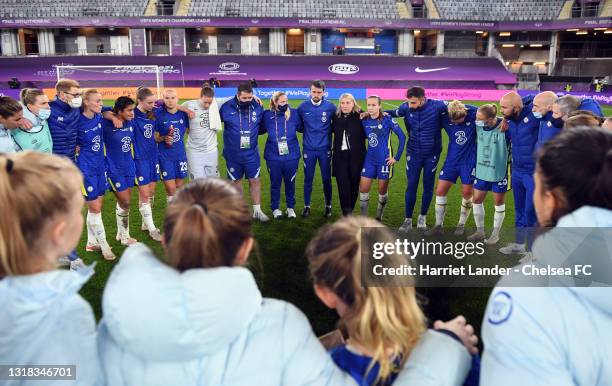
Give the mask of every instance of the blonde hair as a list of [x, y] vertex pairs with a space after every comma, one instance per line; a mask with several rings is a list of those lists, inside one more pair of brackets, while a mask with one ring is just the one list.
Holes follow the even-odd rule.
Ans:
[[[347, 306], [349, 310], [343, 317], [343, 322], [350, 337], [360, 344], [374, 351], [373, 359], [367, 371], [369, 372], [377, 362], [380, 367], [377, 382], [388, 378], [396, 369], [396, 362], [399, 358], [401, 368], [426, 329], [426, 319], [418, 304], [414, 287], [363, 287], [361, 280], [361, 228], [366, 227], [373, 227], [381, 229], [379, 235], [387, 241], [393, 242], [395, 238], [390, 231], [377, 221], [363, 217], [346, 217], [333, 224], [323, 226], [306, 248], [306, 256], [309, 262], [310, 273], [316, 285], [325, 287], [334, 292]], [[398, 255], [385, 257], [397, 259]]]
[[461, 101], [457, 100], [452, 100], [454, 101], [449, 102], [448, 107], [447, 106], [449, 117], [450, 115], [451, 120], [456, 121], [460, 120], [467, 116], [467, 110], [465, 106]]
[[354, 104], [352, 112], [355, 113], [361, 113], [362, 111], [361, 107], [358, 105], [356, 100], [352, 94], [348, 93], [344, 93], [340, 96], [336, 114], [337, 117], [340, 117], [342, 113], [340, 105], [340, 102], [344, 99], [350, 99], [353, 103]]
[[25, 275], [35, 273], [40, 269], [40, 241], [45, 238], [42, 233], [48, 221], [59, 214], [67, 213], [70, 209], [71, 202], [79, 191], [82, 183], [82, 177], [76, 166], [68, 158], [37, 152], [26, 151], [0, 157], [0, 212], [2, 216], [0, 223], [0, 277], [16, 275]]
[[36, 98], [39, 96], [43, 96], [45, 95], [43, 91], [39, 89], [31, 88], [25, 88], [21, 90], [20, 95], [20, 99], [22, 103], [24, 106], [33, 105], [36, 103]]
[[[286, 95], [286, 93], [282, 91], [278, 91], [274, 92], [270, 99], [270, 106], [269, 104], [270, 109], [275, 111], [277, 110], [277, 106], [278, 100], [281, 96]], [[290, 109], [288, 107], [285, 113], [285, 120], [289, 120], [291, 114]]]
[[62, 92], [67, 92], [73, 87], [80, 88], [80, 84], [77, 81], [70, 79], [63, 78], [58, 80], [55, 86], [55, 89], [57, 93]]

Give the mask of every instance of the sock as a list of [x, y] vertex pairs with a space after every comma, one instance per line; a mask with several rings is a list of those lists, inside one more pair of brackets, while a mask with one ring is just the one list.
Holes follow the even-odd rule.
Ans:
[[360, 214], [363, 216], [367, 216], [368, 212], [369, 198], [369, 194], [368, 192], [364, 193], [359, 192], [360, 206]]
[[96, 243], [100, 245], [103, 251], [111, 249], [106, 239], [106, 235], [104, 225], [102, 221], [101, 213], [96, 213], [88, 212], [87, 219], [87, 224], [91, 229], [95, 236]]
[[[171, 202], [173, 198], [173, 196], [168, 195], [167, 198], [167, 202], [168, 204], [171, 203]], [[151, 202], [153, 201], [151, 198]]]
[[87, 245], [99, 245], [98, 241], [97, 240], [95, 232], [92, 228], [91, 223], [92, 222], [91, 217], [95, 214], [93, 213], [88, 211], [87, 216], [86, 222], [87, 232]]
[[435, 226], [443, 226], [446, 211], [447, 201], [447, 197], [445, 196], [436, 196], [435, 209], [435, 219], [436, 221]]
[[260, 204], [256, 204], [258, 205], [253, 205], [253, 211], [254, 213], [261, 212], [261, 208]]
[[143, 203], [142, 205], [141, 203], [139, 210], [141, 214], [143, 224], [144, 224], [149, 232], [155, 231], [156, 229], [155, 225], [153, 221], [152, 213], [152, 209], [149, 203]]
[[378, 197], [377, 214], [377, 218], [382, 218], [388, 199], [388, 194], [379, 194]]
[[505, 204], [501, 204], [503, 205], [496, 205], [495, 207], [494, 220], [494, 228], [492, 233], [492, 237], [494, 235], [499, 235], [500, 230], [502, 226], [504, 218], [505, 218]]
[[458, 226], [464, 226], [469, 216], [470, 212], [472, 208], [472, 199], [470, 198], [468, 199], [462, 198], [460, 216], [458, 224]]
[[129, 210], [125, 210], [120, 207], [117, 202], [116, 209], [116, 215], [117, 227], [118, 231], [117, 235], [120, 240], [130, 238], [129, 231]]
[[484, 205], [485, 204], [482, 203], [478, 204], [473, 204], [473, 213], [476, 226], [478, 232], [484, 232], [484, 226], [485, 212]]

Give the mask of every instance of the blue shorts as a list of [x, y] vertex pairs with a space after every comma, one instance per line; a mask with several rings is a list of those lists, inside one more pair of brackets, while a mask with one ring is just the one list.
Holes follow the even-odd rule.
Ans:
[[473, 184], [475, 177], [475, 164], [471, 163], [470, 164], [456, 165], [458, 164], [450, 165], [445, 163], [440, 171], [439, 175], [439, 179], [455, 183], [460, 176], [462, 184], [467, 185]]
[[115, 192], [120, 192], [135, 186], [135, 179], [136, 181], [135, 175], [118, 175], [107, 173], [107, 177], [111, 190]]
[[161, 171], [161, 179], [166, 180], [185, 179], [188, 175], [188, 164], [187, 160], [164, 160], [160, 159], [159, 163]]
[[108, 188], [107, 178], [105, 173], [100, 173], [98, 174], [84, 174], [83, 179], [82, 192], [84, 196], [86, 201], [91, 201], [95, 200], [99, 197], [103, 196]]
[[474, 179], [474, 189], [482, 191], [491, 191], [495, 193], [503, 193], [507, 192], [508, 188], [508, 180], [506, 177], [504, 180], [496, 182], [491, 182], [482, 180]]
[[260, 165], [261, 165], [259, 156], [253, 157], [250, 160], [241, 162], [235, 162], [226, 158], [227, 175], [229, 179], [235, 181], [239, 180], [243, 178], [243, 176], [249, 179], [259, 178], [260, 174]]
[[385, 180], [392, 178], [393, 174], [393, 167], [386, 164], [377, 164], [366, 161], [364, 163], [361, 174], [362, 178], [363, 177], [374, 179]]
[[160, 167], [158, 161], [155, 159], [135, 159], [137, 185], [148, 185], [149, 183], [159, 181], [160, 177]]

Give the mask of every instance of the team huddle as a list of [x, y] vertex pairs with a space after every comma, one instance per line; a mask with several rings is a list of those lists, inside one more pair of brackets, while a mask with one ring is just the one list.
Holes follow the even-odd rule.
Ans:
[[[77, 81], [62, 79], [56, 83], [57, 98], [50, 102], [41, 90], [23, 89], [20, 102], [4, 97], [1, 105], [4, 124], [2, 151], [30, 149], [62, 155], [74, 160], [84, 176], [82, 191], [87, 203], [87, 251], [101, 250], [105, 260], [116, 258], [107, 241], [101, 215], [104, 193], [110, 189], [116, 196], [117, 239], [124, 245], [136, 243], [129, 233], [130, 191], [137, 187], [142, 225], [152, 239], [160, 241], [162, 237], [153, 220], [151, 205], [157, 181], [162, 180], [170, 202], [187, 177], [194, 179], [219, 176], [217, 132], [223, 130], [223, 154], [227, 167], [227, 176], [241, 190], [243, 177], [249, 182], [253, 218], [263, 222], [270, 220], [261, 208], [260, 159], [258, 136], [267, 135], [263, 154], [270, 177], [271, 208], [274, 219], [284, 216], [280, 206], [281, 188], [284, 183], [287, 218], [295, 218], [295, 180], [301, 158], [304, 166], [304, 198], [303, 217], [310, 216], [313, 181], [318, 162], [323, 182], [325, 218], [332, 215], [332, 176], [336, 177], [342, 213], [349, 216], [359, 199], [361, 215], [368, 215], [369, 193], [373, 180], [378, 180], [377, 220], [382, 221], [394, 166], [406, 148], [405, 219], [399, 230], [405, 232], [412, 230], [412, 219], [421, 177], [423, 190], [417, 228], [427, 230], [426, 216], [433, 198], [435, 179], [442, 150], [442, 128], [449, 137], [446, 159], [440, 170], [435, 199], [435, 225], [426, 231], [429, 236], [443, 231], [449, 189], [460, 177], [462, 198], [460, 215], [455, 234], [462, 235], [472, 207], [477, 231], [467, 238], [497, 244], [505, 215], [505, 194], [512, 186], [516, 213], [517, 240], [500, 250], [504, 253], [524, 253], [525, 235], [520, 231], [537, 223], [533, 203], [535, 151], [560, 131], [566, 121], [572, 124], [572, 115], [599, 117], [603, 114], [596, 101], [568, 96], [559, 98], [550, 91], [523, 98], [511, 91], [500, 100], [501, 118], [496, 105], [471, 106], [456, 100], [449, 103], [426, 98], [423, 87], [407, 89], [406, 100], [398, 109], [383, 111], [381, 97], [369, 95], [363, 112], [351, 94], [341, 94], [338, 107], [324, 98], [325, 84], [321, 81], [311, 82], [309, 99], [295, 109], [290, 107], [287, 95], [280, 91], [273, 94], [267, 110], [254, 94], [250, 84], [240, 84], [235, 97], [215, 98], [213, 88], [203, 85], [199, 99], [180, 104], [175, 89], [164, 89], [162, 101], [148, 88], [138, 87], [135, 99], [120, 96], [111, 107], [103, 107], [101, 94], [95, 89], [81, 90]], [[483, 201], [490, 190], [495, 203], [493, 229], [488, 238], [484, 231], [485, 212]], [[406, 135], [393, 118], [403, 118], [407, 131]], [[393, 150], [391, 135], [397, 135], [399, 146]], [[298, 133], [304, 133], [301, 148]]]

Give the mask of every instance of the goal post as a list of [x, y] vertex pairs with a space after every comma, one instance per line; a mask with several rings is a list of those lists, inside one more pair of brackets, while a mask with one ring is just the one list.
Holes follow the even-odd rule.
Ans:
[[103, 88], [107, 87], [114, 88], [136, 88], [140, 86], [144, 86], [156, 89], [157, 98], [161, 98], [163, 86], [163, 66], [153, 65], [85, 65], [81, 66], [77, 65], [55, 65], [56, 71], [57, 79], [68, 78], [78, 81], [82, 87]]

